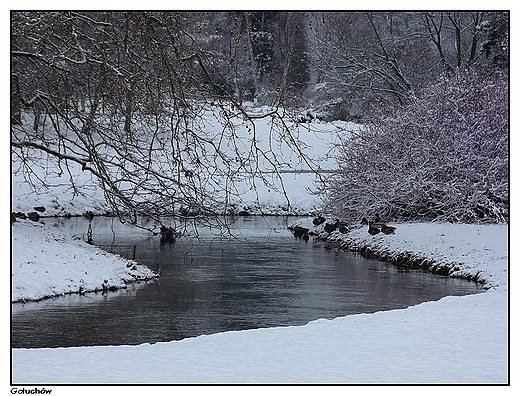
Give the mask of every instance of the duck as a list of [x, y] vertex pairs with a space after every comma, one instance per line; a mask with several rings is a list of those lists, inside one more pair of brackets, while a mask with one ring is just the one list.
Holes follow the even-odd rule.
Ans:
[[361, 224], [368, 225], [368, 234], [375, 235], [381, 232], [387, 235], [394, 234], [397, 227], [389, 226], [387, 225], [388, 221], [382, 219], [377, 212], [375, 216], [373, 222], [369, 222], [364, 216], [362, 219]]
[[345, 234], [349, 232], [348, 224], [344, 222], [342, 222], [338, 219], [336, 219], [334, 224], [329, 223], [325, 223], [324, 228], [325, 231], [330, 234], [331, 233], [337, 230], [338, 230], [342, 233]]
[[381, 232], [381, 228], [373, 225], [372, 223], [369, 223], [368, 233], [371, 235], [375, 235]]
[[176, 239], [178, 235], [177, 234], [175, 230], [171, 227], [168, 228], [162, 225], [161, 230], [161, 240], [160, 238], [161, 243], [168, 242], [175, 242]]
[[388, 226], [385, 224], [384, 223], [381, 227], [381, 232], [382, 232], [387, 235], [394, 234], [396, 229], [397, 228], [392, 226]]
[[378, 213], [376, 213], [374, 219], [374, 224], [385, 224], [389, 222], [389, 220], [386, 220], [382, 219]]
[[324, 228], [325, 231], [330, 234], [331, 233], [337, 229], [337, 226], [339, 222], [339, 219], [336, 219], [335, 223], [331, 224], [332, 223], [325, 223]]

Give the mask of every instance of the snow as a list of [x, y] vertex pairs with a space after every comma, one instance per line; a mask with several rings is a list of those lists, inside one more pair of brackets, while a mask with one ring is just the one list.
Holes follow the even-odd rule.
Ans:
[[[12, 350], [13, 384], [100, 384], [233, 383], [280, 384], [284, 383], [427, 384], [508, 384], [508, 314], [507, 227], [440, 224], [399, 224], [395, 235], [367, 236], [361, 229], [352, 231], [351, 238], [395, 251], [402, 249], [459, 263], [464, 271], [481, 271], [480, 279], [489, 283], [489, 290], [485, 293], [460, 297], [448, 297], [399, 310], [348, 316], [331, 320], [319, 319], [305, 325], [220, 333], [153, 345], [31, 349], [16, 349]], [[13, 280], [15, 293], [31, 289], [18, 287], [18, 283], [33, 286], [35, 291], [46, 281], [60, 291], [70, 287], [69, 277], [85, 279], [84, 269], [94, 273], [95, 264], [106, 262], [111, 265], [122, 260], [96, 251], [93, 247], [26, 221], [14, 226], [13, 244], [22, 254], [13, 254], [13, 268], [22, 261], [43, 247], [45, 255], [37, 261], [41, 267], [53, 270], [58, 267], [65, 271], [61, 252], [76, 252], [86, 259], [84, 268], [73, 261], [66, 274], [44, 278], [35, 271], [25, 268], [22, 281]], [[29, 269], [36, 264], [25, 264]]]
[[101, 291], [105, 289], [125, 288], [128, 283], [153, 279], [157, 276], [145, 266], [106, 252], [81, 240], [62, 233], [58, 230], [49, 228], [40, 223], [33, 222], [29, 220], [21, 220], [13, 224], [11, 239], [13, 255], [12, 260], [12, 294], [11, 301], [15, 302], [20, 301], [39, 300], [71, 293]]
[[[245, 180], [233, 180], [234, 193], [229, 198], [229, 204], [236, 206], [238, 210], [247, 209], [252, 214], [293, 215], [305, 215], [316, 212], [322, 199], [310, 193], [315, 189], [316, 175], [310, 171], [310, 165], [315, 169], [330, 170], [336, 168], [330, 152], [340, 133], [359, 127], [352, 123], [341, 121], [297, 125], [291, 124], [290, 139], [286, 136], [273, 136], [271, 119], [257, 119], [255, 123], [255, 144], [266, 156], [259, 155], [258, 166], [264, 175]], [[113, 211], [107, 205], [102, 190], [88, 172], [83, 172], [80, 165], [71, 162], [67, 162], [67, 171], [63, 171], [55, 165], [43, 154], [39, 159], [36, 152], [31, 152], [32, 168], [33, 174], [22, 174], [19, 159], [12, 155], [12, 187], [11, 208], [12, 212], [33, 213], [35, 205], [45, 207], [44, 216], [83, 215], [87, 212], [102, 214]], [[236, 134], [247, 152], [251, 132], [244, 123], [236, 119]], [[221, 127], [213, 114], [209, 111], [206, 116], [207, 136], [218, 136]], [[300, 155], [295, 154], [293, 141], [297, 142], [301, 149], [309, 159], [309, 164], [303, 162]], [[278, 163], [280, 174], [276, 173], [272, 163]], [[36, 192], [30, 187], [30, 183], [39, 187]], [[76, 188], [71, 187], [71, 180], [75, 182]], [[57, 169], [51, 171], [51, 164]], [[222, 185], [230, 182], [222, 180]], [[232, 143], [228, 142], [228, 146], [233, 147]]]
[[[414, 223], [394, 224], [388, 223], [396, 227], [395, 234], [387, 235], [381, 233], [374, 235], [368, 234], [366, 226], [353, 227], [346, 235], [337, 231], [327, 236], [327, 240], [350, 250], [359, 251], [363, 248], [368, 247], [376, 255], [385, 257], [390, 261], [397, 258], [401, 255], [407, 255], [407, 259], [417, 259], [429, 261], [431, 267], [437, 268], [446, 267], [450, 276], [470, 279], [484, 283], [485, 288], [499, 288], [507, 290], [508, 278], [508, 235], [509, 229], [508, 225], [474, 224], [422, 223]], [[317, 226], [313, 225], [312, 219], [304, 219], [293, 222], [290, 227], [298, 226], [310, 229], [309, 233], [320, 236], [324, 235], [324, 224]]]
[[[355, 228], [348, 234], [332, 233], [331, 240], [355, 246], [366, 246], [390, 256], [405, 252], [449, 267], [452, 275], [477, 277], [488, 289], [485, 293], [456, 297], [452, 296], [403, 309], [342, 317], [331, 320], [320, 319], [304, 325], [219, 333], [152, 345], [29, 349], [12, 349], [12, 382], [15, 386], [66, 384], [305, 384], [508, 384], [510, 379], [509, 362], [509, 320], [508, 227], [499, 225], [410, 224], [398, 224], [395, 235], [369, 235], [364, 228]], [[148, 272], [139, 265], [103, 252], [81, 241], [38, 223], [19, 221], [12, 226], [12, 301], [38, 298], [80, 290], [96, 290], [107, 280], [110, 285], [124, 286], [125, 282], [149, 276]], [[52, 196], [65, 197], [53, 210], [61, 214], [71, 209], [71, 202], [59, 191], [35, 196], [23, 191], [24, 182], [13, 177], [12, 210], [27, 211], [40, 204], [49, 204], [48, 215], [52, 215]], [[288, 197], [306, 210], [311, 210], [319, 201], [307, 191], [313, 178], [308, 174], [287, 173], [283, 175]], [[265, 187], [252, 192], [256, 201], [265, 207], [277, 205], [284, 200]], [[82, 214], [87, 209], [99, 209], [97, 197], [85, 200], [75, 214]], [[315, 145], [317, 151], [326, 147]], [[324, 130], [332, 125], [321, 125]]]
[[461, 297], [447, 297], [437, 302], [429, 302], [402, 310], [348, 316], [331, 320], [317, 320], [300, 327], [284, 327], [221, 333], [166, 343], [148, 344], [133, 346], [42, 349], [14, 349], [13, 354], [13, 381], [18, 384], [28, 383], [51, 384], [115, 383], [124, 384], [248, 383], [252, 384], [311, 383], [435, 383], [498, 384], [507, 382], [508, 357], [507, 340], [507, 294], [503, 291], [490, 291], [483, 294]]

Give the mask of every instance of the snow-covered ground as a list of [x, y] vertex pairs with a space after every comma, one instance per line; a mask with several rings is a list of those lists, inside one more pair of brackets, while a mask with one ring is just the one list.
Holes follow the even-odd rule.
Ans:
[[17, 384], [72, 384], [95, 383], [101, 384], [232, 383], [341, 383], [400, 384], [414, 383], [431, 384], [493, 384], [508, 383], [507, 293], [503, 291], [489, 291], [483, 294], [461, 297], [447, 297], [437, 302], [428, 302], [408, 309], [348, 316], [331, 320], [316, 320], [304, 326], [261, 329], [223, 333], [153, 345], [43, 349], [13, 349], [13, 382]]
[[[370, 238], [375, 245], [397, 251], [400, 246], [409, 251], [438, 255], [441, 261], [446, 258], [457, 261], [465, 271], [481, 271], [480, 279], [493, 286], [485, 293], [460, 297], [449, 297], [400, 310], [348, 316], [331, 320], [320, 319], [303, 326], [229, 332], [152, 345], [42, 349], [13, 349], [12, 354], [12, 381], [16, 384], [44, 384], [117, 383], [121, 384], [210, 383], [334, 383], [405, 384], [412, 383], [503, 384], [509, 381], [507, 241], [507, 227], [495, 226], [476, 227], [432, 224], [412, 225], [399, 225], [395, 235], [366, 236], [360, 229], [350, 235], [360, 243]], [[81, 247], [92, 254], [91, 246], [81, 245], [76, 241], [59, 241], [46, 237], [44, 243], [61, 246], [60, 251]], [[26, 271], [24, 281], [28, 284], [42, 282], [36, 273]], [[32, 245], [22, 238], [18, 245], [22, 249], [32, 249]], [[113, 262], [111, 256], [99, 254], [95, 260]], [[83, 269], [78, 268], [78, 276], [84, 276]], [[30, 225], [14, 224], [24, 229]], [[48, 262], [51, 269], [54, 258]], [[59, 252], [49, 247], [49, 252]]]
[[33, 222], [29, 220], [20, 220], [13, 224], [11, 237], [12, 257], [12, 291], [11, 302], [37, 300], [71, 293], [101, 291], [105, 290], [125, 288], [128, 283], [149, 280], [155, 278], [155, 274], [147, 267], [106, 252], [81, 240], [62, 233], [58, 230], [49, 228], [40, 223]]
[[[272, 163], [262, 158], [258, 158], [258, 166], [264, 174], [245, 180], [234, 181], [234, 192], [229, 203], [239, 210], [246, 209], [252, 214], [295, 215], [306, 215], [317, 210], [321, 201], [317, 196], [309, 193], [315, 189], [316, 174], [310, 172], [309, 164], [314, 169], [330, 170], [336, 167], [330, 153], [339, 136], [347, 130], [359, 128], [356, 124], [342, 121], [306, 124], [291, 129], [292, 138], [308, 158], [307, 164], [294, 149], [293, 144], [282, 141], [273, 142], [272, 127], [268, 119], [255, 120], [256, 130], [255, 143], [260, 150], [275, 158], [274, 163], [279, 163], [280, 174], [275, 173]], [[34, 212], [34, 206], [41, 206], [45, 208], [44, 216], [80, 216], [88, 212], [96, 214], [104, 214], [112, 211], [106, 202], [102, 190], [89, 172], [82, 171], [81, 166], [72, 162], [68, 162], [66, 172], [54, 165], [50, 159], [36, 151], [31, 151], [31, 173], [22, 174], [20, 161], [17, 156], [12, 156], [12, 181], [11, 211], [25, 213]], [[236, 134], [248, 142], [250, 131], [238, 120]], [[210, 113], [208, 117], [208, 135], [219, 130], [219, 125]], [[75, 184], [75, 188], [71, 187], [71, 179]]]
[[[504, 226], [469, 226], [442, 224], [398, 224], [395, 235], [369, 235], [363, 227], [341, 237], [353, 246], [370, 245], [372, 249], [391, 255], [406, 252], [445, 264], [452, 263], [453, 275], [474, 274], [490, 288], [484, 293], [460, 297], [449, 297], [400, 310], [348, 316], [331, 320], [320, 319], [301, 326], [260, 329], [216, 334], [152, 345], [11, 350], [11, 382], [19, 389], [24, 384], [75, 384], [136, 384], [269, 383], [442, 384], [507, 384], [509, 380], [509, 345], [508, 228]], [[81, 287], [95, 288], [106, 280], [112, 285], [121, 285], [127, 277], [146, 276], [144, 269], [102, 252], [91, 246], [38, 224], [27, 222], [16, 222], [12, 227], [12, 299], [40, 297], [49, 291], [59, 294]], [[26, 194], [23, 181], [13, 178], [12, 210], [27, 211], [38, 205], [48, 205], [50, 214], [54, 198], [64, 198], [55, 211], [72, 210], [65, 194]], [[309, 209], [317, 198], [308, 194], [309, 180], [294, 174], [284, 174], [288, 196]], [[267, 206], [277, 199], [270, 191], [258, 190], [259, 196]], [[87, 199], [78, 211], [85, 212]], [[163, 388], [152, 388], [155, 394]]]
[[289, 227], [299, 226], [308, 229], [311, 235], [323, 236], [335, 246], [354, 251], [358, 251], [369, 248], [373, 255], [391, 262], [396, 262], [400, 257], [410, 261], [424, 262], [431, 272], [440, 273], [446, 272], [449, 276], [469, 279], [483, 283], [485, 288], [494, 288], [507, 289], [508, 277], [508, 225], [427, 223], [388, 224], [397, 227], [394, 235], [386, 235], [382, 233], [371, 235], [367, 232], [367, 226], [353, 226], [348, 233], [344, 234], [338, 231], [328, 234], [324, 232], [324, 224], [315, 227], [311, 218], [294, 221]]

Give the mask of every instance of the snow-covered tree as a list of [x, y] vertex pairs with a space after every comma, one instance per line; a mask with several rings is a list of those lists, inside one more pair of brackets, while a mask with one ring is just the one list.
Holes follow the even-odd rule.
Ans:
[[432, 86], [409, 98], [406, 104], [373, 119], [360, 130], [354, 132], [337, 148], [340, 173], [330, 179], [324, 191], [328, 204], [337, 216], [356, 222], [364, 217], [373, 218], [376, 214], [394, 220], [434, 220], [454, 222], [507, 222], [509, 217], [508, 94], [508, 75], [502, 72], [483, 75], [474, 70], [458, 70], [452, 75], [446, 76]]
[[[163, 215], [182, 217], [197, 215], [208, 216], [222, 212], [236, 194], [235, 183], [263, 176], [261, 162], [269, 163], [271, 173], [278, 165], [272, 155], [259, 148], [254, 120], [267, 117], [272, 123], [270, 140], [275, 144], [287, 135], [286, 123], [281, 119], [283, 110], [275, 107], [262, 113], [249, 114], [233, 90], [233, 80], [226, 75], [232, 60], [224, 51], [231, 26], [224, 27], [227, 14], [211, 15], [209, 25], [204, 13], [151, 12], [13, 12], [12, 17], [12, 115], [11, 138], [12, 155], [17, 157], [29, 183], [35, 178], [36, 159], [47, 157], [47, 172], [70, 173], [71, 167], [79, 167], [97, 181], [113, 211], [123, 220], [136, 223], [139, 215], [158, 219]], [[81, 188], [71, 176], [70, 182], [80, 194]]]
[[476, 65], [485, 66], [486, 48], [490, 48], [504, 59], [508, 42], [506, 37], [510, 14], [476, 11], [459, 12], [326, 12], [314, 13], [308, 16], [309, 26], [308, 39], [313, 50], [310, 54], [310, 67], [313, 84], [307, 95], [315, 102], [342, 101], [344, 110], [339, 115], [345, 118], [358, 118], [365, 115], [369, 118], [371, 113], [379, 108], [402, 102], [409, 94], [430, 84], [444, 72]]
[[[477, 65], [493, 82], [495, 69], [507, 70], [509, 13], [327, 12], [69, 12], [12, 12], [11, 17], [11, 119], [12, 153], [23, 165], [20, 170], [32, 176], [33, 159], [48, 156], [50, 169], [67, 174], [72, 163], [97, 179], [115, 213], [131, 222], [140, 215], [210, 213], [217, 205], [229, 203], [235, 181], [262, 176], [259, 164], [267, 161], [274, 172], [283, 158], [273, 159], [272, 150], [263, 151], [258, 144], [254, 120], [261, 117], [270, 120], [269, 138], [273, 145], [283, 141], [290, 145], [298, 157], [303, 156], [296, 139], [291, 136], [286, 110], [292, 106], [309, 106], [328, 102], [331, 119], [354, 119], [361, 114], [374, 114], [373, 122], [361, 136], [344, 145], [360, 145], [373, 134], [373, 145], [383, 136], [377, 129], [393, 127], [394, 132], [385, 139], [400, 140], [397, 125], [391, 125], [389, 117], [376, 118], [377, 112], [401, 102], [412, 115], [411, 99], [418, 108], [432, 102], [432, 109], [439, 105], [426, 93], [416, 94], [442, 72], [456, 70], [458, 66]], [[249, 113], [248, 101], [271, 106], [262, 113]], [[401, 109], [393, 117], [411, 128], [420, 118], [408, 120]], [[447, 111], [423, 122], [433, 125], [452, 113]], [[484, 202], [484, 216], [499, 216], [499, 203], [489, 215]], [[359, 159], [359, 167], [377, 167]], [[461, 108], [460, 114], [473, 117], [467, 108]], [[356, 172], [364, 177], [373, 177], [370, 172]], [[217, 123], [207, 123], [208, 115]]]

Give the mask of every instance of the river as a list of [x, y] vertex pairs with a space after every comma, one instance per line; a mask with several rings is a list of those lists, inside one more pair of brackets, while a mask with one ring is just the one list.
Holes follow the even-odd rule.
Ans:
[[[464, 280], [448, 278], [417, 271], [404, 272], [389, 264], [374, 260], [367, 260], [357, 254], [325, 248], [321, 242], [298, 240], [286, 228], [296, 218], [250, 216], [231, 219], [235, 238], [223, 237], [218, 231], [203, 227], [198, 228], [196, 237], [179, 239], [171, 244], [161, 244], [158, 236], [119, 223], [116, 219], [96, 217], [91, 221], [94, 243], [104, 249], [138, 261], [161, 273], [159, 280], [129, 286], [125, 291], [65, 296], [39, 302], [12, 304], [11, 345], [16, 348], [30, 348], [136, 344], [163, 342], [219, 332], [278, 326], [302, 325], [316, 319], [402, 308], [451, 295], [463, 295], [482, 291], [477, 284]], [[47, 224], [86, 238], [89, 220], [82, 218], [67, 219], [44, 219]]]

